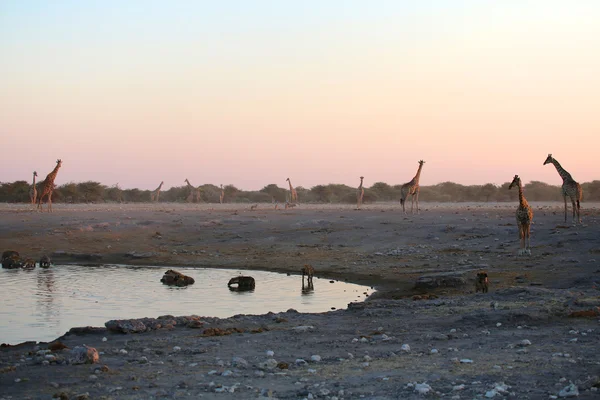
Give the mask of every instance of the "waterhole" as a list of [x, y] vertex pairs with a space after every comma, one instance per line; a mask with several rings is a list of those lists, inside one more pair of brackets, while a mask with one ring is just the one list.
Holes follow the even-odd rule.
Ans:
[[[238, 314], [263, 314], [269, 312], [281, 312], [292, 308], [302, 312], [322, 312], [346, 307], [349, 302], [362, 301], [373, 292], [372, 288], [351, 283], [314, 278], [312, 291], [302, 290], [302, 279], [300, 275], [291, 275], [261, 271], [244, 271], [221, 269], [178, 267], [174, 269], [195, 279], [195, 284], [185, 287], [175, 287], [163, 285], [160, 280], [169, 267], [147, 267], [115, 265], [95, 266], [57, 265], [48, 269], [20, 270], [0, 269], [0, 343], [16, 344], [26, 341], [52, 341], [73, 327], [90, 326], [103, 326], [106, 321], [113, 319], [156, 317], [163, 315], [195, 315], [225, 318]], [[257, 284], [253, 291], [241, 292], [229, 290], [227, 284], [231, 278], [240, 275], [253, 276]]]

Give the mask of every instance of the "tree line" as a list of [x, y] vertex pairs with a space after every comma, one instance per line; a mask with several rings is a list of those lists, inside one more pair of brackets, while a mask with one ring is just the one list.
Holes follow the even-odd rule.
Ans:
[[[518, 190], [508, 190], [509, 182], [500, 185], [488, 184], [467, 186], [452, 182], [444, 182], [435, 185], [421, 186], [419, 200], [426, 202], [495, 202], [518, 201]], [[76, 183], [72, 182], [56, 187], [52, 197], [53, 203], [88, 203], [121, 202], [129, 203], [149, 202], [151, 190], [129, 189], [122, 189], [117, 186], [108, 186], [92, 181]], [[300, 203], [356, 203], [357, 188], [341, 184], [316, 185], [311, 188], [296, 187]], [[289, 190], [272, 183], [257, 191], [247, 191], [241, 190], [232, 185], [224, 186], [225, 195], [223, 200], [227, 203], [236, 203], [285, 202], [289, 195]], [[544, 182], [532, 181], [524, 186], [525, 195], [528, 201], [562, 201], [561, 185], [550, 185]], [[364, 203], [373, 203], [383, 201], [399, 201], [402, 185], [390, 185], [383, 182], [378, 182], [365, 189]], [[16, 181], [11, 183], [0, 183], [0, 202], [15, 203], [28, 203], [30, 184], [26, 181]], [[160, 202], [185, 202], [190, 193], [190, 188], [184, 185], [160, 191]], [[217, 185], [206, 184], [199, 187], [201, 203], [218, 203], [221, 190]], [[584, 201], [600, 201], [600, 180], [582, 183]]]

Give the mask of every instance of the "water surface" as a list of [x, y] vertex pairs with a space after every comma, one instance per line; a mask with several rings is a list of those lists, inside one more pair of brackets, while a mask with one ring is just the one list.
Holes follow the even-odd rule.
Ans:
[[[314, 278], [314, 290], [307, 292], [302, 290], [301, 276], [259, 271], [245, 271], [218, 269], [177, 267], [173, 268], [194, 278], [196, 284], [180, 288], [163, 285], [160, 280], [167, 267], [138, 267], [118, 265], [97, 266], [57, 265], [48, 269], [20, 270], [0, 269], [0, 343], [16, 344], [27, 340], [50, 341], [62, 335], [72, 327], [87, 326], [103, 326], [106, 321], [113, 319], [156, 317], [163, 315], [195, 315], [225, 318], [238, 314], [260, 314], [285, 311], [292, 308], [302, 312], [320, 312], [347, 307], [348, 302], [360, 301], [373, 292], [369, 287], [343, 282]], [[227, 286], [229, 279], [242, 274], [253, 276], [257, 282], [253, 292], [240, 292], [230, 291]]]

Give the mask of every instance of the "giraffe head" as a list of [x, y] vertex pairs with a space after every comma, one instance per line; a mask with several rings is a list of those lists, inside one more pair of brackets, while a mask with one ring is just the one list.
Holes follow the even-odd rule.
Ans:
[[519, 176], [517, 175], [515, 175], [513, 179], [513, 180], [509, 186], [509, 190], [510, 189], [515, 186], [519, 187], [521, 184], [521, 180]]
[[421, 160], [418, 162], [421, 167], [425, 162], [426, 161]]
[[38, 176], [37, 172], [35, 170], [33, 173], [33, 176]]
[[60, 168], [62, 164], [62, 160], [61, 159], [57, 159], [57, 168]]
[[548, 164], [553, 162], [554, 160], [552, 156], [552, 154], [548, 154], [548, 156], [543, 164], [544, 165]]

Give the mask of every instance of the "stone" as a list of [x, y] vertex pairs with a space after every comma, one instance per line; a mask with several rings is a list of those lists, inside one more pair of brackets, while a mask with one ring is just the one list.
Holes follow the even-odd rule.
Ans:
[[70, 354], [69, 361], [72, 364], [94, 364], [99, 362], [99, 356], [98, 352], [95, 348], [84, 345], [82, 346], [77, 346], [72, 349]]
[[190, 285], [195, 283], [194, 279], [179, 272], [174, 270], [168, 270], [161, 279], [162, 283], [167, 285], [178, 286], [180, 287]]
[[414, 288], [418, 290], [429, 290], [437, 288], [455, 288], [463, 286], [467, 283], [466, 272], [445, 272], [441, 273], [424, 275], [418, 278], [415, 284]]
[[16, 251], [9, 250], [3, 252], [1, 261], [2, 263], [2, 268], [11, 269], [20, 268], [23, 266], [23, 262], [20, 257], [19, 253]]
[[242, 291], [255, 290], [255, 279], [250, 276], [239, 276], [230, 279], [227, 285], [230, 290]]
[[147, 329], [146, 325], [139, 320], [133, 319], [127, 319], [125, 320], [110, 320], [105, 323], [106, 328], [110, 331], [114, 332], [125, 333], [138, 333], [145, 332]]

